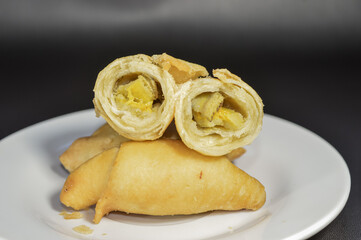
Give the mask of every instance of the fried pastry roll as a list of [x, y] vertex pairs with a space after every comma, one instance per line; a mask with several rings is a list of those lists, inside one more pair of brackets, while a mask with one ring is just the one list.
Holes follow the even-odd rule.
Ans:
[[114, 147], [120, 148], [119, 147], [122, 143], [130, 140], [116, 133], [108, 124], [104, 124], [104, 125], [97, 129], [91, 136], [83, 137], [76, 139], [62, 155], [60, 155], [59, 159], [63, 166], [70, 172], [74, 171], [78, 167], [85, 162], [104, 151]]
[[256, 91], [238, 77], [225, 69], [217, 69], [213, 71], [213, 77], [200, 78], [196, 80], [187, 82], [183, 84], [179, 91], [176, 104], [175, 121], [176, 127], [182, 140], [188, 147], [206, 155], [215, 156], [219, 156], [227, 154], [233, 150], [249, 144], [254, 140], [261, 130], [263, 117], [263, 103]]
[[117, 59], [104, 68], [99, 74], [95, 83], [93, 103], [97, 114], [103, 117], [116, 132], [125, 137], [134, 140], [151, 140], [156, 139], [162, 136], [167, 127], [171, 122], [174, 116], [174, 112], [176, 85], [172, 75], [154, 62], [152, 58], [146, 55], [138, 54], [139, 55], [130, 56]]
[[178, 215], [193, 214], [215, 210], [237, 210], [244, 209], [257, 210], [265, 204], [266, 195], [264, 187], [260, 182], [243, 171], [233, 164], [225, 157], [214, 157], [206, 156], [186, 147], [181, 140], [161, 139], [155, 141], [133, 142], [127, 142], [122, 144], [110, 173], [108, 183], [101, 197], [96, 205], [94, 222], [98, 223], [104, 215], [112, 211], [120, 211], [131, 213], [153, 215]]

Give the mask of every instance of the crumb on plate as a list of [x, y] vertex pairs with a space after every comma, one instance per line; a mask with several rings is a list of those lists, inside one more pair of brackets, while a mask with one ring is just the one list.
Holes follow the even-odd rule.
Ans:
[[93, 233], [93, 229], [92, 229], [85, 225], [80, 225], [73, 228], [74, 231], [79, 233], [82, 234], [87, 234], [85, 235]]
[[63, 215], [64, 219], [79, 219], [83, 217], [82, 213], [78, 212], [73, 212], [69, 213], [64, 210], [60, 213], [59, 214], [59, 215]]

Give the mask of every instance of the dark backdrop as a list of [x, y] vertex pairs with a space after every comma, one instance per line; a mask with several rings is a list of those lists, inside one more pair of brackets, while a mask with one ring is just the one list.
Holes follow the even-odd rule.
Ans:
[[146, 1], [133, 0], [119, 1], [72, 0], [54, 1], [38, 0], [18, 1], [0, 1], [0, 68], [1, 85], [0, 104], [1, 110], [0, 139], [22, 128], [56, 116], [92, 107], [92, 89], [98, 72], [115, 58], [138, 53], [153, 54], [166, 52], [177, 57], [202, 64], [208, 69], [225, 67], [240, 76], [260, 94], [265, 104], [265, 112], [292, 121], [309, 129], [330, 142], [344, 157], [351, 172], [352, 182], [351, 194], [344, 210], [332, 223], [311, 239], [361, 239], [361, 195], [360, 191], [361, 131], [360, 65], [361, 47], [361, 1], [343, 0], [293, 0], [257, 0], [235, 1], [228, 0]]

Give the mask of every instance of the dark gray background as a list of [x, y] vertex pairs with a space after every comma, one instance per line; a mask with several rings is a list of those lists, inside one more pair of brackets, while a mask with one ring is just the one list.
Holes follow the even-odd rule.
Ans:
[[0, 68], [1, 85], [0, 104], [1, 110], [0, 139], [20, 129], [52, 117], [92, 107], [92, 89], [98, 72], [115, 58], [138, 53], [154, 54], [166, 52], [177, 57], [202, 64], [208, 69], [225, 67], [240, 76], [260, 94], [265, 104], [265, 112], [294, 122], [311, 130], [331, 143], [345, 159], [351, 172], [352, 186], [350, 197], [343, 211], [332, 223], [311, 239], [361, 239], [361, 194], [360, 190], [361, 134], [360, 62], [361, 52], [361, 1], [343, 0], [257, 0], [235, 1], [228, 0], [146, 1], [133, 0], [121, 1], [70, 0], [56, 1], [36, 0], [10, 1], [0, 1]]

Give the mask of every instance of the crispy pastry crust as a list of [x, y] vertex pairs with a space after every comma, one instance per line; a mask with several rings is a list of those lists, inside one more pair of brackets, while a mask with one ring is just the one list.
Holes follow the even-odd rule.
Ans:
[[162, 67], [163, 69], [167, 71], [173, 76], [175, 81], [177, 84], [181, 84], [187, 81], [196, 79], [200, 77], [205, 77], [209, 75], [208, 72], [205, 67], [204, 67], [200, 65], [176, 58], [173, 57], [165, 53], [164, 53], [160, 55], [153, 55], [152, 57], [155, 63]]
[[214, 210], [230, 210], [249, 209], [254, 210], [258, 209], [264, 204], [266, 197], [264, 186], [258, 181], [234, 165], [225, 157], [213, 157], [205, 156], [186, 147], [180, 140], [161, 139], [156, 141], [136, 142], [127, 142], [123, 144], [114, 163], [107, 186], [97, 204], [94, 222], [98, 223], [104, 215], [112, 211], [123, 211], [129, 213], [156, 215], [194, 214]]

